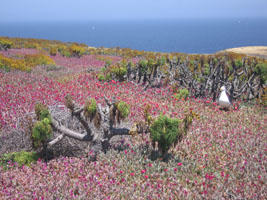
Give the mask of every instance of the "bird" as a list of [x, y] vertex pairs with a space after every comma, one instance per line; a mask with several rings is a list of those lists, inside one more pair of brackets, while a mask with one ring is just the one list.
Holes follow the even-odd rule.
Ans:
[[225, 86], [222, 86], [220, 89], [221, 92], [219, 98], [219, 105], [221, 109], [225, 109], [227, 110], [231, 105], [231, 104], [228, 97], [226, 93], [226, 89]]

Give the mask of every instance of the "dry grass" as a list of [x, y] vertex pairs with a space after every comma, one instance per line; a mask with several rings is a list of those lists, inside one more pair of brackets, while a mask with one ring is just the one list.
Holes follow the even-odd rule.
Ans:
[[255, 56], [263, 58], [267, 58], [267, 46], [249, 46], [245, 47], [242, 47], [227, 49], [223, 51], [230, 52], [232, 52], [240, 54], [246, 54], [251, 56]]

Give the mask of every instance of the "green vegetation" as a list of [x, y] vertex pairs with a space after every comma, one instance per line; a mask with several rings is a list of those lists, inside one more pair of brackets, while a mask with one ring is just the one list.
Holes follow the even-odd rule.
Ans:
[[57, 48], [55, 47], [51, 47], [53, 48], [50, 48], [49, 54], [52, 56], [56, 56], [57, 52]]
[[178, 90], [178, 91], [179, 92], [174, 95], [176, 99], [181, 100], [182, 99], [187, 100], [187, 99], [189, 95], [189, 91], [185, 88], [185, 89]]
[[71, 45], [69, 48], [70, 55], [73, 57], [78, 57], [78, 58], [82, 56], [82, 54], [83, 56], [85, 52], [85, 48], [77, 45]]
[[36, 152], [32, 152], [20, 151], [21, 152], [16, 152], [5, 154], [3, 154], [0, 158], [0, 166], [8, 167], [7, 166], [11, 160], [11, 162], [15, 162], [20, 166], [25, 165], [30, 166], [31, 164], [32, 163], [37, 161], [39, 157]]
[[52, 135], [52, 128], [51, 126], [52, 118], [47, 107], [43, 104], [41, 103], [37, 103], [35, 106], [35, 111], [36, 117], [38, 121], [33, 125], [32, 132], [32, 138], [35, 149], [36, 148], [43, 146], [44, 146], [48, 138], [49, 139]]
[[97, 110], [97, 106], [96, 101], [95, 99], [90, 99], [85, 102], [85, 107], [84, 114], [86, 118], [92, 120], [96, 114]]
[[159, 59], [158, 58], [158, 63], [161, 67], [162, 66], [166, 64], [166, 58], [167, 57], [163, 56]]
[[62, 56], [66, 57], [70, 57], [71, 55], [71, 54], [68, 49], [65, 45], [60, 45], [58, 49], [58, 51]]
[[49, 57], [45, 55], [40, 54], [34, 55], [26, 55], [22, 57], [22, 59], [9, 58], [4, 56], [0, 54], [0, 68], [9, 69], [15, 69], [25, 71], [29, 71], [33, 68], [40, 65], [55, 65], [55, 61], [53, 60]]
[[119, 116], [120, 114], [121, 119], [125, 119], [129, 116], [130, 112], [130, 105], [123, 101], [119, 101], [121, 102], [117, 103], [117, 108], [119, 112]]
[[102, 74], [98, 74], [97, 77], [99, 81], [105, 81], [105, 76]]
[[204, 75], [209, 75], [210, 71], [209, 65], [207, 64], [205, 64], [204, 67]]
[[151, 105], [149, 104], [147, 104], [144, 109], [144, 115], [145, 121], [148, 126], [150, 126], [153, 121], [153, 119], [150, 113], [151, 109]]
[[51, 119], [52, 119], [48, 109], [47, 106], [41, 103], [37, 103], [35, 106], [35, 113], [38, 121], [41, 121], [45, 119], [46, 117], [51, 123]]
[[263, 91], [263, 96], [262, 94], [261, 98], [257, 99], [257, 102], [262, 105], [266, 107], [267, 107], [267, 87], [265, 87]]
[[52, 130], [49, 119], [47, 118], [46, 118], [41, 121], [37, 121], [34, 125], [32, 132], [32, 138], [34, 142], [34, 147], [38, 148], [45, 144], [48, 138], [49, 139], [52, 135]]
[[0, 38], [0, 51], [2, 49], [6, 51], [6, 50], [11, 48], [13, 44], [13, 42], [12, 41], [8, 39]]
[[123, 79], [127, 72], [127, 66], [128, 62], [124, 60], [120, 62], [115, 65], [112, 65], [111, 63], [107, 61], [105, 67], [104, 67], [100, 69], [100, 73], [97, 75], [98, 79], [98, 80], [103, 81], [110, 81], [114, 78], [119, 80], [123, 80]]
[[4, 65], [1, 61], [0, 59], [0, 69], [2, 69], [6, 72], [10, 72], [10, 67]]
[[235, 60], [235, 66], [238, 68], [242, 67], [242, 62], [239, 60]]
[[55, 65], [55, 61], [48, 56], [41, 54], [37, 54], [39, 55], [26, 55], [24, 56], [25, 62], [26, 62], [28, 66], [33, 67], [40, 65]]
[[171, 147], [173, 145], [177, 143], [179, 138], [181, 134], [184, 134], [179, 130], [179, 126], [180, 120], [176, 118], [168, 118], [168, 117], [161, 114], [154, 122], [151, 126], [150, 128], [151, 136], [153, 143], [158, 142], [158, 147], [160, 151], [163, 155], [165, 155]]
[[255, 69], [254, 70], [257, 75], [259, 75], [260, 79], [260, 80], [263, 84], [267, 83], [267, 65], [263, 63], [259, 63], [261, 64], [257, 64]]

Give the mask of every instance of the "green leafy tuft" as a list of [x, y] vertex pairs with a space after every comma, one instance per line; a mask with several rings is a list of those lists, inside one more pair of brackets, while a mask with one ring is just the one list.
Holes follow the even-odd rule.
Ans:
[[125, 119], [129, 116], [130, 112], [130, 105], [123, 101], [121, 101], [117, 104], [117, 108], [119, 112], [119, 114], [121, 119]]
[[35, 113], [38, 121], [41, 121], [45, 119], [46, 117], [50, 122], [52, 121], [50, 113], [47, 107], [46, 105], [45, 107], [45, 105], [41, 103], [37, 103], [35, 106]]
[[187, 100], [187, 99], [189, 95], [189, 91], [186, 89], [182, 89], [177, 91], [179, 92], [174, 95], [176, 99], [181, 100], [182, 99]]
[[180, 120], [176, 118], [168, 118], [168, 117], [161, 114], [154, 122], [151, 126], [150, 129], [152, 141], [153, 143], [158, 142], [158, 146], [163, 155], [166, 153], [167, 153], [171, 146], [172, 145], [177, 143], [179, 138], [182, 133], [179, 128], [179, 126]]
[[50, 138], [52, 134], [52, 129], [50, 123], [52, 122], [47, 118], [45, 118], [41, 121], [37, 121], [34, 126], [32, 132], [32, 137], [34, 144], [35, 147], [39, 147], [46, 142], [46, 140]]
[[5, 154], [0, 158], [0, 165], [5, 165], [10, 161], [18, 163], [19, 166], [25, 165], [30, 166], [32, 162], [33, 163], [37, 161], [39, 157], [37, 153], [36, 152], [32, 152], [20, 151], [21, 152], [16, 152]]
[[96, 100], [94, 99], [90, 99], [85, 102], [85, 107], [84, 114], [86, 118], [91, 120], [92, 122], [92, 120], [95, 116], [97, 111], [97, 107]]

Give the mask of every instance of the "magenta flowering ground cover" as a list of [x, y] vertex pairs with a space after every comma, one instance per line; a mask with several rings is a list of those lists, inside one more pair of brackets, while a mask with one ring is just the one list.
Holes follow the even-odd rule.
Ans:
[[[109, 82], [101, 82], [90, 73], [83, 72], [89, 67], [93, 67], [97, 70], [104, 66], [105, 62], [98, 59], [93, 55], [87, 55], [80, 58], [68, 58], [58, 55], [50, 57], [61, 67], [58, 71], [50, 71], [44, 66], [37, 67], [30, 73], [18, 71], [0, 72], [0, 119], [1, 135], [2, 139], [16, 129], [20, 129], [19, 119], [24, 119], [27, 114], [34, 112], [34, 105], [38, 102], [42, 102], [49, 106], [58, 105], [64, 105], [64, 97], [69, 93], [78, 104], [83, 105], [87, 97], [94, 97], [98, 103], [104, 103], [104, 93], [109, 99], [113, 96], [130, 104], [131, 112], [128, 119], [128, 123], [134, 123], [144, 119], [143, 110], [147, 104], [151, 105], [150, 114], [155, 117], [162, 113], [175, 117], [182, 118], [188, 110], [192, 110], [199, 115], [199, 119], [194, 119], [192, 126], [184, 140], [171, 150], [173, 157], [168, 163], [157, 160], [151, 160], [148, 153], [150, 144], [149, 134], [127, 138], [123, 151], [111, 150], [104, 154], [100, 154], [97, 161], [90, 162], [85, 158], [63, 157], [57, 158], [46, 163], [41, 160], [29, 167], [25, 166], [20, 167], [15, 164], [7, 170], [0, 166], [0, 199], [202, 199], [265, 199], [267, 195], [266, 183], [267, 179], [266, 168], [266, 159], [267, 145], [266, 141], [267, 119], [266, 111], [260, 106], [247, 107], [241, 106], [239, 110], [221, 111], [210, 100], [190, 99], [186, 101], [175, 99], [170, 87], [153, 88], [143, 91], [141, 86], [137, 86], [133, 83]], [[9, 50], [10, 55], [36, 53], [29, 50]], [[109, 56], [114, 62], [118, 62], [121, 58]]]

